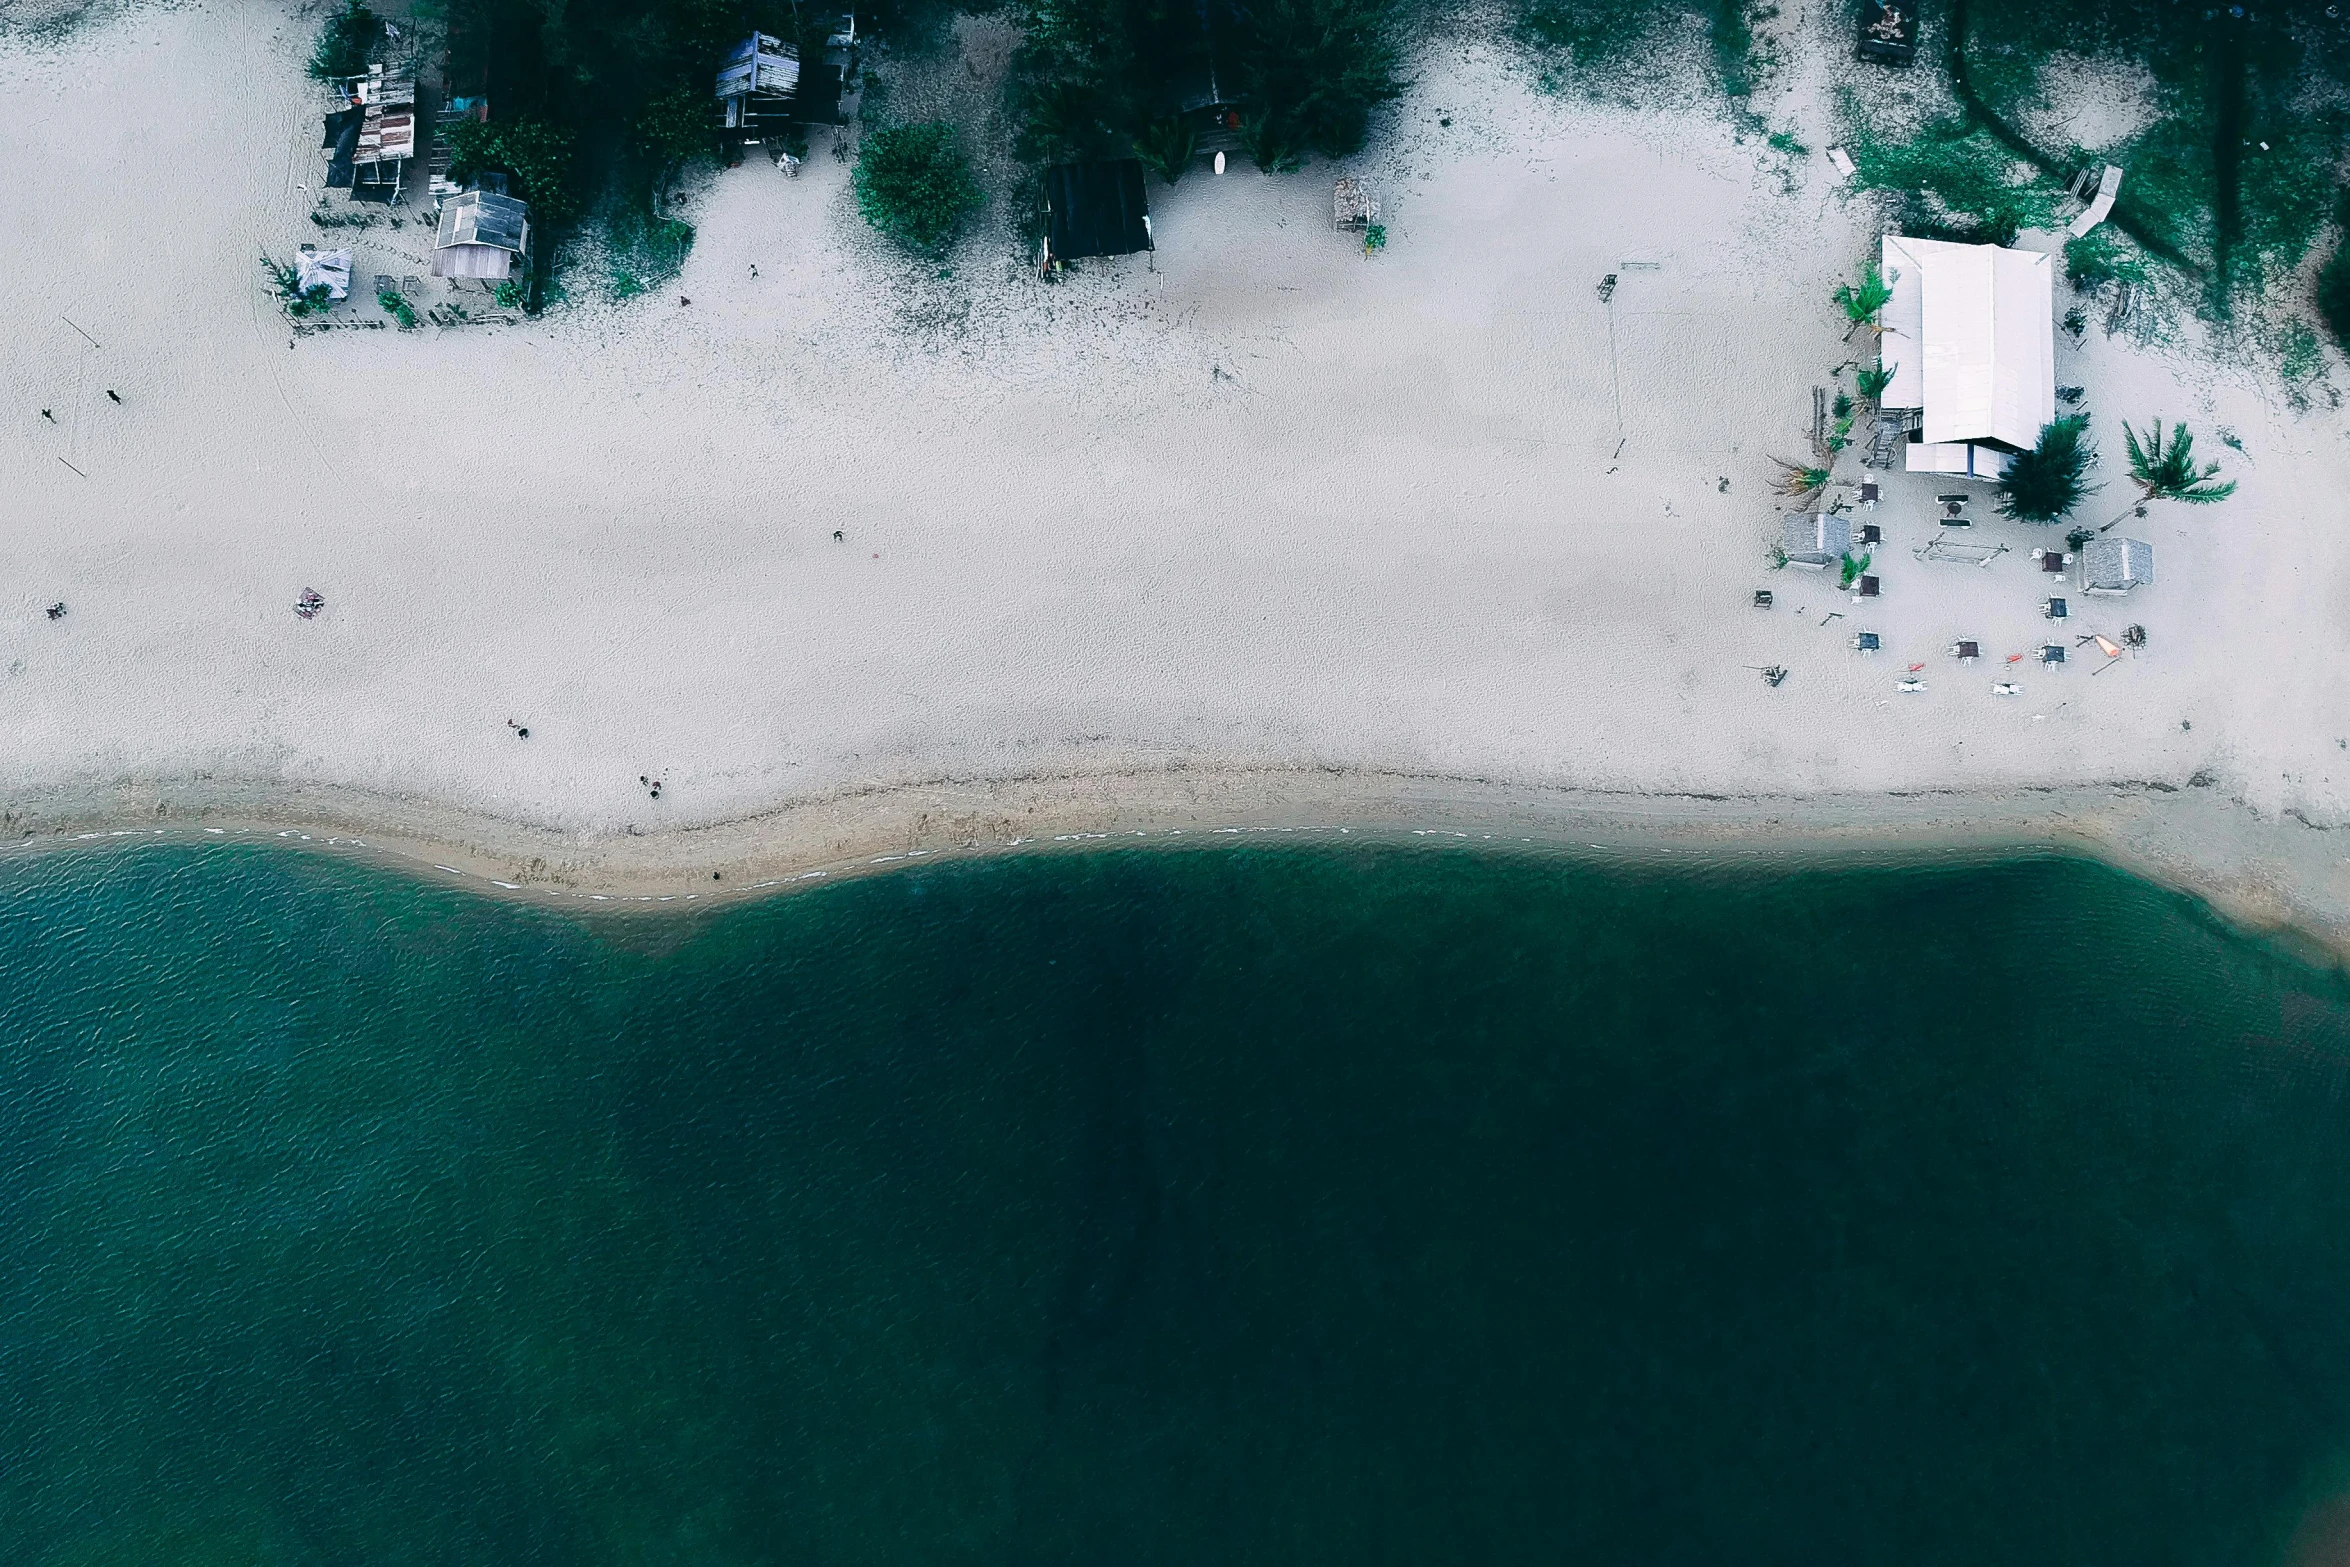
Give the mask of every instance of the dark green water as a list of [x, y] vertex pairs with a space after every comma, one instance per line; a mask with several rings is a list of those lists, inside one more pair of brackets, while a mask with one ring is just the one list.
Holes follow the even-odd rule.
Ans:
[[1404, 850], [1127, 854], [936, 867], [702, 916], [589, 924], [293, 853], [154, 847], [0, 865], [0, 1557], [10, 1564], [498, 1564], [1443, 1562], [2253, 1564], [2276, 1560], [2310, 1501], [2337, 1490], [2350, 1437], [2350, 1009], [2340, 982], [2224, 932], [2170, 895], [2078, 863], [1781, 875], [1673, 874]]

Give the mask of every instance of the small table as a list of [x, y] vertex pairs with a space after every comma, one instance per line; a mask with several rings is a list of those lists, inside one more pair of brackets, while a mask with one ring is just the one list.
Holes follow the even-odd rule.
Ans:
[[2066, 599], [2059, 597], [2052, 597], [2045, 602], [2044, 615], [2051, 620], [2062, 620], [2068, 618], [2069, 608]]

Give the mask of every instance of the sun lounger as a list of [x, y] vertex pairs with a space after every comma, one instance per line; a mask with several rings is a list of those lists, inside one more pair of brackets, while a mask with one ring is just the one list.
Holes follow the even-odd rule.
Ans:
[[1758, 589], [1753, 592], [1753, 604], [1755, 608], [1767, 610], [1772, 608], [1775, 600], [1773, 590], [1765, 589]]
[[1897, 691], [1907, 694], [1921, 693], [1927, 689], [1924, 680], [1913, 677], [1908, 677], [1897, 682]]
[[2082, 237], [2105, 220], [2113, 208], [2123, 176], [2123, 169], [2109, 164], [2103, 168], [2088, 207], [2067, 226], [2071, 237]]
[[1994, 695], [2010, 697], [2020, 694], [2020, 685], [2013, 682], [2002, 681], [1994, 684], [1991, 691]]

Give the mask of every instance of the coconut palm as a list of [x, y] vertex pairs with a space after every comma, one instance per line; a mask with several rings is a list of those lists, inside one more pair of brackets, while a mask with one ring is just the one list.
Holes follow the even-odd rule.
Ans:
[[1855, 383], [1861, 399], [1873, 406], [1881, 406], [1881, 399], [1891, 383], [1897, 366], [1887, 365], [1880, 359], [1875, 366], [1856, 370]]
[[1875, 318], [1892, 297], [1892, 285], [1876, 264], [1871, 263], [1864, 268], [1859, 285], [1839, 284], [1831, 298], [1846, 314], [1849, 324], [1846, 339], [1864, 326], [1875, 328]]
[[2183, 423], [2171, 428], [2167, 441], [2162, 420], [2156, 419], [2145, 440], [2125, 422], [2123, 426], [2132, 480], [2142, 490], [2142, 499], [2099, 530], [2106, 531], [2153, 501], [2169, 500], [2192, 504], [2214, 504], [2233, 495], [2237, 482], [2218, 479], [2220, 464], [2214, 460], [2198, 470], [2193, 459], [2191, 432]]
[[2016, 454], [1998, 484], [1998, 508], [2004, 516], [2027, 522], [2052, 523], [2061, 520], [2093, 487], [2085, 483], [2086, 472], [2097, 462], [2094, 451], [2084, 443], [2089, 416], [2077, 413], [2046, 423], [2033, 450]]

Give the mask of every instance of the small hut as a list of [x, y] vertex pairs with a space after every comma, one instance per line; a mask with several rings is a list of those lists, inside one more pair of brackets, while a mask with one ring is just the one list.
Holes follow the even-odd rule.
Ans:
[[2093, 540], [2082, 549], [2080, 559], [2082, 591], [2093, 594], [2124, 594], [2154, 581], [2152, 547], [2143, 541], [2122, 538]]
[[1914, 62], [1918, 39], [1917, 0], [1862, 0], [1856, 54], [1860, 60], [1906, 67]]
[[751, 142], [758, 142], [767, 127], [789, 118], [799, 88], [801, 69], [797, 46], [775, 36], [755, 31], [731, 51], [716, 77], [716, 96], [723, 104], [725, 128]]
[[486, 288], [518, 277], [528, 258], [530, 229], [527, 204], [518, 199], [489, 190], [473, 189], [448, 198], [442, 203], [432, 265], [433, 276], [481, 280]]
[[1784, 521], [1784, 552], [1789, 564], [1818, 569], [1841, 562], [1851, 549], [1851, 525], [1842, 515], [1828, 512], [1799, 512], [1787, 514]]
[[1045, 264], [1084, 257], [1121, 255], [1154, 249], [1147, 210], [1142, 167], [1137, 159], [1051, 165], [1045, 176], [1047, 215]]

